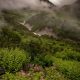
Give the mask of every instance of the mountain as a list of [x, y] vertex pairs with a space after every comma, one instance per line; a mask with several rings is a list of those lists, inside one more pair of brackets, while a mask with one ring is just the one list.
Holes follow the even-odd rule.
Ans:
[[47, 0], [43, 0], [46, 1], [49, 5], [50, 3], [50, 7], [46, 10], [33, 10], [29, 8], [25, 8], [17, 10], [2, 10], [0, 13], [0, 80], [80, 80], [80, 27], [79, 8], [79, 2], [74, 3], [73, 5], [69, 5], [61, 7], [57, 7], [48, 1]]
[[[80, 2], [79, 0], [75, 3], [71, 5], [64, 6], [60, 8], [54, 7], [56, 6], [47, 0], [42, 0], [44, 1], [51, 5], [52, 6], [48, 8], [50, 8], [50, 11], [39, 11], [27, 9], [15, 10], [3, 10], [1, 14], [2, 16], [2, 20], [0, 21], [3, 21], [6, 25], [4, 26], [8, 25], [14, 28], [14, 30], [23, 31], [21, 32], [31, 31], [29, 32], [37, 35], [46, 35], [53, 36], [55, 38], [63, 38], [75, 40], [80, 40], [80, 23], [79, 18], [80, 14], [79, 16], [80, 10], [79, 11], [80, 7], [80, 5], [79, 7]], [[56, 10], [51, 9], [53, 8]]]
[[45, 34], [48, 35], [55, 37], [54, 35], [55, 33], [56, 37], [63, 37], [73, 39], [80, 40], [79, 36], [80, 37], [79, 33], [80, 35], [80, 21], [78, 20], [80, 15], [79, 16], [80, 12], [80, 1], [78, 0], [77, 2], [71, 5], [67, 5], [60, 8], [55, 11], [54, 11], [50, 13], [44, 12], [40, 12], [40, 13], [33, 16], [25, 22], [29, 24], [32, 26], [33, 26], [32, 29], [32, 31], [38, 33], [36, 34], [45, 35]]
[[73, 15], [79, 19], [80, 17], [79, 13], [80, 15], [80, 0], [77, 0], [74, 4], [65, 6], [63, 6], [60, 10], [66, 11], [70, 13], [72, 13], [72, 15]]

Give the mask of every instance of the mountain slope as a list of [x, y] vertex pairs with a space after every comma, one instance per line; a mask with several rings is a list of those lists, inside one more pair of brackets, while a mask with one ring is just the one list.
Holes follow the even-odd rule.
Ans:
[[[71, 5], [64, 6], [61, 8], [56, 9], [58, 10], [53, 10], [53, 9], [49, 12], [50, 11], [45, 12], [47, 11], [39, 11], [27, 9], [17, 10], [19, 11], [13, 10], [15, 11], [10, 10], [12, 11], [8, 10], [3, 10], [2, 13], [2, 17], [3, 17], [2, 19], [6, 22], [4, 23], [8, 25], [6, 26], [10, 25], [8, 26], [13, 26], [14, 30], [16, 30], [24, 32], [24, 31], [26, 32], [27, 30], [31, 32], [29, 33], [35, 33], [41, 35], [47, 35], [55, 37], [56, 36], [58, 38], [64, 38], [76, 40], [80, 40], [80, 23], [79, 16], [80, 10], [79, 10], [80, 8], [79, 3], [80, 5], [80, 1], [78, 0], [77, 2]], [[50, 5], [52, 3], [50, 3], [47, 1]]]

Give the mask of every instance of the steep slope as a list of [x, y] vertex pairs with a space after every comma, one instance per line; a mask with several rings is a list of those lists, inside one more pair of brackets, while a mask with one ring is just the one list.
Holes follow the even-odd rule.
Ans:
[[[71, 5], [67, 6], [63, 6], [62, 8], [58, 8], [57, 10], [52, 10], [49, 12], [50, 11], [45, 12], [47, 11], [39, 11], [27, 9], [24, 9], [16, 11], [17, 10], [12, 11], [11, 9], [11, 11], [7, 10], [9, 11], [3, 10], [2, 13], [2, 17], [3, 17], [1, 21], [4, 20], [8, 27], [9, 24], [9, 26], [14, 28], [14, 30], [22, 31], [23, 32], [30, 31], [31, 33], [35, 33], [41, 36], [42, 35], [47, 35], [55, 37], [56, 36], [58, 38], [67, 38], [76, 40], [80, 40], [80, 21], [78, 20], [80, 15], [79, 16], [80, 10], [79, 11], [80, 7], [80, 5], [79, 7], [80, 1], [78, 0], [77, 2]], [[54, 6], [54, 5], [47, 0], [43, 0], [50, 4]]]
[[[51, 36], [54, 34], [59, 37], [61, 36], [64, 37], [65, 36], [67, 38], [76, 39], [80, 39], [79, 37], [80, 35], [79, 36], [80, 32], [80, 26], [79, 28], [80, 24], [79, 20], [76, 20], [78, 19], [74, 16], [73, 18], [73, 14], [72, 16], [70, 12], [70, 15], [67, 11], [67, 14], [65, 11], [59, 12], [61, 11], [55, 11], [57, 12], [48, 13], [44, 12], [40, 12], [40, 13], [33, 16], [29, 19], [26, 21], [26, 25], [27, 23], [30, 24], [32, 27], [33, 25], [32, 31], [35, 32], [40, 33], [42, 36], [42, 32], [44, 34], [45, 31], [46, 33], [45, 32], [46, 35], [53, 34]], [[45, 29], [46, 27], [48, 29], [48, 33], [47, 30]], [[68, 31], [68, 35], [67, 33]]]

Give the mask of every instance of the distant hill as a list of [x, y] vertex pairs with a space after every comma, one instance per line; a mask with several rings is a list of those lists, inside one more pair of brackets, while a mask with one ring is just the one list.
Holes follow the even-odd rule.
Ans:
[[[5, 27], [6, 25], [14, 28], [14, 30], [22, 31], [23, 32], [30, 31], [30, 33], [35, 33], [41, 35], [47, 35], [52, 36], [58, 38], [64, 38], [76, 40], [80, 40], [80, 15], [79, 16], [80, 10], [80, 1], [78, 0], [77, 2], [71, 5], [67, 6], [63, 6], [62, 8], [58, 8], [55, 10], [52, 9], [50, 12], [46, 11], [48, 12], [44, 11], [39, 11], [27, 9], [17, 10], [12, 11], [11, 9], [11, 11], [7, 10], [3, 10], [1, 14], [0, 14], [2, 18], [0, 18], [1, 22], [2, 20], [5, 25], [6, 23]], [[47, 0], [43, 0], [46, 1], [50, 4], [54, 6], [53, 8], [55, 8], [54, 4], [51, 3]]]

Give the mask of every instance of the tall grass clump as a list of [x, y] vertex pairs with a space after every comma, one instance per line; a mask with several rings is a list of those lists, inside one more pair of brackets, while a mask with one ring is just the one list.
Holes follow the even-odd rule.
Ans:
[[25, 62], [27, 63], [29, 60], [29, 56], [27, 55], [26, 54], [24, 51], [16, 48], [17, 49], [9, 49], [11, 50], [7, 49], [0, 49], [0, 66], [4, 68], [5, 68], [6, 71], [11, 72], [15, 72], [21, 69]]
[[59, 52], [57, 52], [55, 56], [58, 58], [62, 58], [64, 61], [64, 59], [69, 60], [73, 60], [80, 61], [80, 52], [75, 50], [69, 49], [64, 49], [63, 51]]
[[67, 77], [72, 80], [80, 80], [80, 63], [76, 61], [63, 60], [58, 58], [55, 58], [54, 61], [58, 70], [61, 72]]

